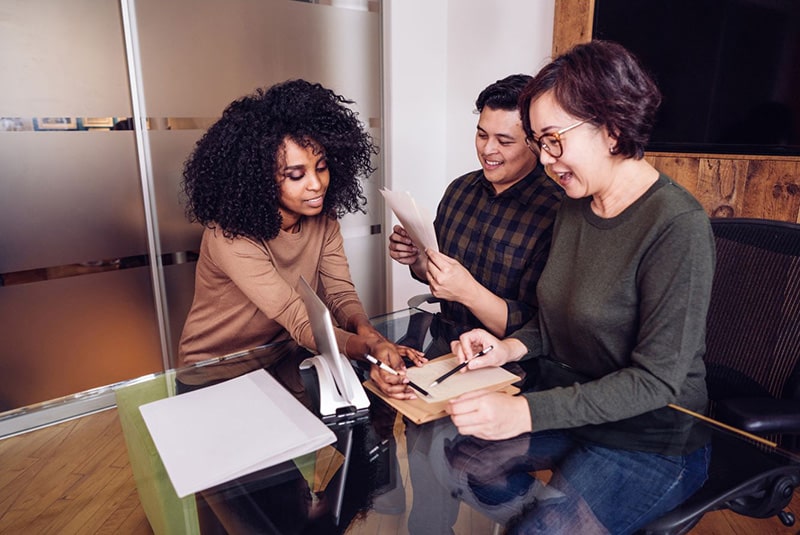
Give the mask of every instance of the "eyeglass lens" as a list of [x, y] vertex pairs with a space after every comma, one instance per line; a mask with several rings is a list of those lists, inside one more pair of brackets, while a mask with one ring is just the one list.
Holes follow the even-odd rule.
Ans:
[[553, 134], [545, 134], [539, 138], [538, 143], [541, 149], [547, 151], [552, 157], [557, 158], [561, 156], [563, 149], [559, 137]]

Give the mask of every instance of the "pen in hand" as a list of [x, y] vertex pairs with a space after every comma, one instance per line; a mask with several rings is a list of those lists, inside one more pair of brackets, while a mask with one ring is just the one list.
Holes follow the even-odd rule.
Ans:
[[[467, 365], [469, 361], [465, 361], [460, 364], [451, 370], [442, 375], [430, 384], [429, 387], [430, 388], [435, 386], [462, 369]], [[473, 357], [473, 359], [488, 354], [493, 348], [492, 344], [477, 353]]]
[[[387, 365], [368, 353], [365, 357], [370, 363], [377, 365], [381, 369], [393, 375], [401, 375], [397, 371]], [[429, 393], [414, 383], [409, 381], [408, 385], [418, 391], [425, 396], [429, 396]]]

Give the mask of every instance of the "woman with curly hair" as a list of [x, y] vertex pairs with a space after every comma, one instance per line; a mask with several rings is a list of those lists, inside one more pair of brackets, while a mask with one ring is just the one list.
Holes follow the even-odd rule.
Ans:
[[[340, 351], [353, 359], [363, 359], [368, 352], [397, 369], [403, 369], [402, 355], [417, 360], [420, 355], [412, 349], [390, 343], [372, 327], [352, 283], [337, 217], [361, 210], [366, 203], [359, 180], [372, 174], [371, 156], [378, 151], [348, 104], [353, 103], [320, 85], [294, 79], [259, 91], [231, 103], [200, 140], [183, 168], [183, 187], [187, 200], [187, 217], [205, 226], [196, 271], [194, 299], [179, 343], [179, 359], [183, 365], [291, 338], [303, 347], [316, 348], [305, 306], [296, 289], [302, 275], [322, 297], [340, 327], [334, 330]], [[395, 389], [405, 390], [400, 378], [387, 378]]]

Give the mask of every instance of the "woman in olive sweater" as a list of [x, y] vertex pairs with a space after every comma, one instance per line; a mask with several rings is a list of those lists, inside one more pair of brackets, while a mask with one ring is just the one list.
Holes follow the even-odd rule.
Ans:
[[[704, 365], [705, 325], [715, 261], [714, 241], [707, 215], [693, 196], [642, 159], [660, 97], [659, 91], [629, 52], [615, 43], [596, 41], [575, 47], [539, 71], [520, 99], [529, 145], [567, 194], [556, 219], [549, 259], [537, 287], [538, 317], [503, 341], [482, 330], [465, 333], [453, 348], [471, 370], [526, 358], [539, 358], [540, 372], [535, 390], [519, 396], [482, 392], [471, 393], [453, 401], [448, 411], [460, 434], [483, 438], [485, 447], [473, 459], [485, 459], [516, 440], [526, 460], [513, 467], [514, 477], [500, 469], [491, 475], [464, 458], [451, 458], [461, 472], [482, 471], [483, 483], [473, 487], [480, 501], [490, 495], [493, 504], [525, 493], [527, 470], [553, 469], [552, 489], [579, 500], [559, 502], [566, 527], [578, 517], [578, 505], [585, 506], [598, 526], [612, 533], [630, 533], [681, 503], [698, 489], [706, 479], [709, 450], [705, 434], [668, 403], [703, 413], [707, 402]], [[560, 532], [552, 522], [553, 510], [544, 500], [528, 504], [515, 529], [526, 532], [548, 517], [552, 532]], [[475, 352], [491, 345], [495, 348], [485, 356], [471, 360]]]

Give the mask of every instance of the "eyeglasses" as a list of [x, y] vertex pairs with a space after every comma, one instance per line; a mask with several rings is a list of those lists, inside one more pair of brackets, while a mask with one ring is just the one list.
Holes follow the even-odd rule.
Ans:
[[555, 132], [544, 134], [538, 137], [528, 138], [525, 141], [529, 149], [535, 154], [539, 156], [542, 150], [546, 151], [549, 155], [556, 159], [563, 155], [563, 145], [562, 138], [563, 134], [581, 125], [594, 119], [590, 118], [578, 122]]

